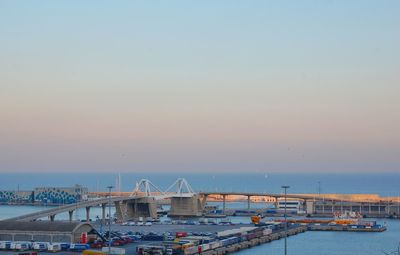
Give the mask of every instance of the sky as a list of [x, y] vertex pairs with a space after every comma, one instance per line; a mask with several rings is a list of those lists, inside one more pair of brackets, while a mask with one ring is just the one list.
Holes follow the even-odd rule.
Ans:
[[219, 0], [185, 1], [15, 1], [1, 0], [0, 5], [0, 172], [295, 172], [400, 172], [400, 0], [256, 1]]

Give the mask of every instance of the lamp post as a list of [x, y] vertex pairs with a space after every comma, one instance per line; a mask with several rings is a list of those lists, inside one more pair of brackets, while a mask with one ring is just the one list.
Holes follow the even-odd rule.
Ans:
[[107, 188], [109, 191], [109, 218], [108, 239], [108, 254], [111, 254], [111, 189], [115, 187], [111, 186], [107, 186]]
[[285, 203], [284, 208], [284, 214], [285, 226], [285, 230], [284, 247], [284, 254], [287, 255], [287, 189], [291, 187], [289, 186], [282, 186], [281, 188], [285, 189], [284, 190], [285, 197], [284, 198]]

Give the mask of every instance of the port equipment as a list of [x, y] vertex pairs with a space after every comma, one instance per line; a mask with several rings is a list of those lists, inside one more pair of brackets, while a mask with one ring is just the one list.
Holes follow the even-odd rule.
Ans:
[[[287, 189], [291, 187], [289, 186], [285, 185], [281, 187], [284, 189], [284, 193], [285, 197], [284, 195], [285, 201], [284, 211], [285, 227], [285, 232], [287, 232], [287, 224], [288, 226], [287, 221]], [[285, 235], [284, 240], [284, 254], [287, 255], [287, 235]]]

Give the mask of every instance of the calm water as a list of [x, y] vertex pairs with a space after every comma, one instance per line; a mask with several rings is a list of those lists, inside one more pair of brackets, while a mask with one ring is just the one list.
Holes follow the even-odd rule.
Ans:
[[[143, 178], [147, 178], [160, 188], [164, 190], [172, 184], [179, 177], [185, 177], [196, 191], [248, 191], [277, 193], [281, 191], [280, 187], [283, 185], [291, 185], [290, 192], [297, 193], [314, 193], [318, 192], [318, 182], [320, 182], [321, 193], [377, 193], [383, 195], [396, 196], [400, 196], [400, 188], [397, 186], [400, 181], [400, 174], [307, 174], [252, 173], [246, 174], [186, 174], [182, 173], [172, 174], [165, 174], [121, 173], [122, 185], [122, 191], [133, 191], [136, 182]], [[100, 173], [96, 174], [81, 173], [71, 174], [20, 174], [4, 173], [0, 175], [0, 189], [5, 190], [29, 190], [39, 186], [70, 186], [76, 184], [80, 184], [86, 186], [92, 191], [105, 191], [107, 186], [111, 184], [114, 185], [116, 180], [117, 174]]]
[[[400, 220], [387, 220], [389, 228], [386, 232], [380, 233], [362, 233], [340, 232], [308, 232], [294, 236], [288, 238], [288, 254], [299, 255], [309, 255], [311, 254], [326, 255], [383, 255], [383, 251], [387, 252], [396, 250], [397, 246], [400, 241]], [[265, 255], [263, 254], [273, 255], [284, 254], [284, 241], [282, 239], [236, 253], [242, 255]]]
[[[272, 174], [261, 173], [257, 174], [189, 174], [130, 174], [122, 173], [123, 191], [129, 191], [133, 190], [135, 182], [143, 178], [147, 178], [162, 189], [167, 188], [178, 177], [185, 177], [195, 190], [244, 191], [251, 191], [279, 193], [281, 185], [286, 184], [291, 186], [290, 191], [296, 193], [317, 193], [319, 181], [322, 193], [375, 193], [385, 196], [399, 196], [400, 190], [398, 183], [400, 183], [400, 174]], [[392, 251], [396, 249], [400, 239], [400, 220], [386, 220], [389, 225], [388, 231], [381, 233], [314, 232], [309, 232], [288, 238], [288, 254], [305, 255], [315, 254], [332, 255], [336, 254], [361, 255], [370, 254], [374, 255], [383, 254], [382, 251]], [[70, 186], [76, 184], [86, 185], [91, 191], [102, 191], [106, 185], [115, 184], [116, 174], [4, 174], [0, 174], [0, 190], [27, 190], [40, 186]], [[250, 254], [283, 254], [283, 239], [236, 253], [241, 255]], [[48, 208], [49, 207], [19, 206], [0, 206], [0, 219], [11, 217]], [[81, 209], [74, 215], [74, 219], [85, 219], [85, 210]], [[101, 208], [93, 208], [91, 212], [91, 219], [101, 215]], [[247, 203], [238, 202], [227, 205], [233, 208], [246, 207]], [[248, 217], [233, 218], [233, 222], [249, 222]], [[57, 219], [67, 219], [67, 213], [58, 215]], [[252, 204], [253, 207], [259, 207], [261, 204]]]

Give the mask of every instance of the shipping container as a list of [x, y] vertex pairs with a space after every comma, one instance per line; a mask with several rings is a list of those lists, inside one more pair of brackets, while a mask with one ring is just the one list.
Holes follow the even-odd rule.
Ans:
[[187, 255], [197, 254], [198, 252], [198, 247], [196, 246], [191, 246], [184, 249], [184, 254]]
[[267, 228], [263, 230], [263, 234], [264, 236], [268, 235], [272, 233], [272, 229], [268, 228]]
[[107, 253], [105, 252], [100, 251], [96, 250], [84, 250], [82, 253], [82, 255], [107, 255]]
[[221, 247], [221, 241], [217, 241], [209, 243], [210, 247], [210, 249], [216, 249], [220, 247]]
[[75, 244], [71, 244], [69, 248], [69, 250], [74, 251], [81, 251], [89, 249], [91, 247], [87, 244], [81, 244], [77, 243]]
[[210, 245], [208, 242], [207, 244], [203, 244], [201, 245], [201, 249], [202, 251], [206, 251], [210, 250]]
[[[108, 255], [125, 255], [126, 251], [125, 249], [121, 248], [119, 248], [111, 247], [110, 252]], [[107, 252], [108, 254], [109, 248], [109, 247], [103, 247], [102, 250], [102, 252]]]
[[187, 236], [187, 232], [176, 232], [176, 238], [186, 237]]

